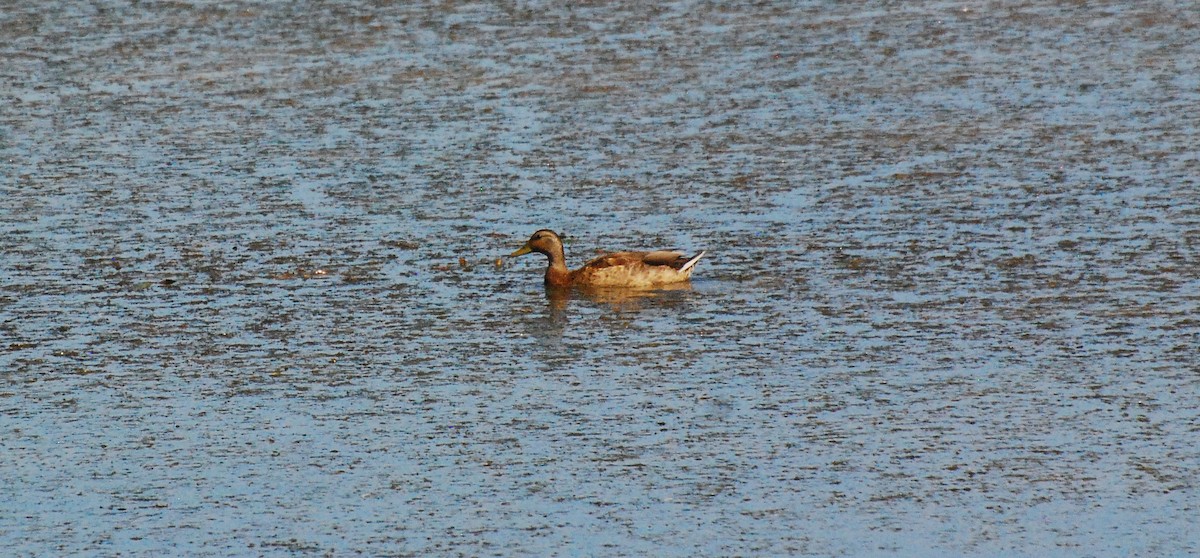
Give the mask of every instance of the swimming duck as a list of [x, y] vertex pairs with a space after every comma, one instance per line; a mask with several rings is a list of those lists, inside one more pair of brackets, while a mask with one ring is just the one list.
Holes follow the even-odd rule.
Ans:
[[544, 229], [535, 232], [521, 248], [512, 253], [509, 257], [517, 257], [533, 252], [544, 254], [548, 259], [548, 266], [545, 275], [545, 285], [552, 287], [564, 287], [569, 286], [592, 287], [643, 288], [688, 281], [698, 260], [704, 255], [703, 251], [689, 259], [683, 254], [675, 251], [619, 252], [601, 256], [587, 262], [582, 268], [572, 271], [566, 267], [563, 244], [560, 236], [551, 230]]

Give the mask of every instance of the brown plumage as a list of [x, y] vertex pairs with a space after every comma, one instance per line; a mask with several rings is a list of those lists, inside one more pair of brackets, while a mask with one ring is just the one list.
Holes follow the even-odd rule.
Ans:
[[548, 259], [548, 266], [545, 275], [545, 285], [555, 287], [575, 286], [643, 288], [688, 281], [698, 260], [703, 256], [703, 252], [689, 259], [681, 253], [673, 251], [621, 252], [604, 255], [587, 262], [582, 268], [572, 271], [567, 268], [561, 237], [552, 231], [543, 229], [534, 233], [526, 244], [509, 256], [516, 257], [533, 252], [544, 254]]

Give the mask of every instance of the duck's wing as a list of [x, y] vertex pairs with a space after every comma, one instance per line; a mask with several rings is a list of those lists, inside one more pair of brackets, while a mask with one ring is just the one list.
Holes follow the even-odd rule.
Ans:
[[678, 269], [686, 262], [686, 258], [682, 252], [672, 251], [653, 251], [645, 253], [642, 257], [642, 261], [647, 265], [663, 265], [672, 267]]
[[646, 257], [650, 254], [657, 254], [663, 252], [618, 252], [600, 256], [584, 264], [583, 269], [598, 270], [615, 267], [626, 267], [646, 263]]
[[686, 271], [693, 267], [706, 252], [702, 252], [693, 257], [689, 258], [680, 251], [664, 251], [638, 252], [621, 252], [604, 255], [587, 262], [583, 267], [587, 269], [601, 269], [611, 267], [646, 265], [647, 266], [665, 266], [681, 271]]
[[700, 258], [706, 253], [702, 251], [694, 257], [689, 258], [680, 252], [674, 251], [656, 251], [647, 253], [644, 258], [644, 263], [648, 265], [664, 265], [678, 270], [681, 272], [686, 272], [696, 265]]

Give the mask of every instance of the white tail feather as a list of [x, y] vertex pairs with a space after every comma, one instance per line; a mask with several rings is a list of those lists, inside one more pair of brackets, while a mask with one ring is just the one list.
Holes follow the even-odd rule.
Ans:
[[700, 253], [693, 258], [687, 262], [680, 268], [680, 272], [686, 273], [690, 271], [705, 254], [705, 251], [701, 251]]

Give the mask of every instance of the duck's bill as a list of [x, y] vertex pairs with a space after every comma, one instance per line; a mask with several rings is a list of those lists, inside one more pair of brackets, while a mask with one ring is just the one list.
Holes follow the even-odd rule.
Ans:
[[532, 248], [526, 243], [524, 246], [509, 255], [509, 257], [518, 257], [532, 252]]

